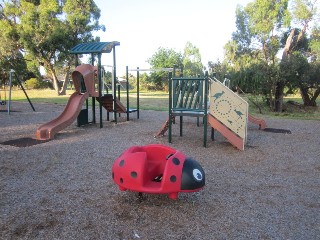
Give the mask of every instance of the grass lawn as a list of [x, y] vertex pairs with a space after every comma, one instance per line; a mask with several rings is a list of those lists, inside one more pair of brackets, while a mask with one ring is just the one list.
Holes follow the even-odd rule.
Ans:
[[[320, 98], [317, 102], [318, 106], [317, 108], [300, 106], [296, 106], [289, 104], [285, 104], [286, 111], [282, 113], [276, 113], [270, 111], [269, 107], [264, 104], [259, 99], [257, 102], [261, 108], [263, 116], [264, 115], [275, 117], [279, 117], [299, 119], [309, 119], [320, 120]], [[164, 92], [140, 92], [140, 109], [147, 110], [168, 111], [168, 93]], [[62, 104], [66, 104], [70, 96], [75, 90], [67, 90], [67, 94], [63, 96], [58, 96], [54, 90], [45, 89], [43, 90], [26, 90], [27, 93], [33, 104], [34, 103], [43, 103]], [[13, 89], [11, 97], [12, 101], [27, 101], [26, 97], [21, 89]], [[252, 103], [248, 97], [242, 95], [242, 97], [248, 101], [249, 105], [249, 110], [251, 114], [255, 115], [259, 114], [259, 109]], [[136, 108], [137, 104], [137, 98], [135, 92], [131, 92], [129, 96], [130, 108]], [[302, 99], [298, 96], [290, 96], [285, 98], [285, 103], [290, 100], [298, 103], [302, 104]], [[126, 92], [122, 91], [120, 95], [121, 101], [126, 106]], [[2, 90], [1, 95], [3, 99], [4, 93]], [[8, 93], [6, 93], [6, 97], [8, 100]]]

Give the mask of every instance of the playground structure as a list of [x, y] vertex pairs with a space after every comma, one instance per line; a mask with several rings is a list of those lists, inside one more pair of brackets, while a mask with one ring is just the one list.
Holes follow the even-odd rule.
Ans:
[[[99, 101], [100, 123], [100, 128], [103, 128], [102, 119], [102, 108], [106, 108], [108, 115], [108, 121], [110, 112], [114, 113], [114, 120], [117, 124], [117, 113], [126, 113], [129, 122], [129, 113], [136, 112], [139, 119], [139, 73], [142, 71], [169, 71], [169, 115], [168, 119], [156, 136], [163, 135], [168, 129], [169, 135], [169, 143], [172, 143], [172, 125], [175, 121], [176, 116], [180, 116], [180, 136], [182, 136], [183, 128], [183, 117], [188, 116], [197, 117], [197, 124], [199, 127], [199, 119], [203, 117], [203, 146], [206, 147], [207, 139], [207, 123], [209, 123], [212, 130], [211, 139], [214, 140], [214, 129], [220, 132], [231, 143], [238, 149], [243, 150], [247, 136], [247, 124], [248, 120], [259, 125], [259, 129], [265, 129], [265, 121], [248, 115], [248, 103], [228, 88], [230, 81], [223, 85], [219, 80], [209, 78], [207, 71], [203, 77], [175, 77], [175, 68], [157, 69], [130, 69], [126, 66], [126, 98], [127, 102], [126, 106], [120, 102], [120, 92], [119, 87], [117, 92], [116, 64], [115, 55], [115, 47], [121, 44], [118, 42], [100, 42], [96, 43], [86, 43], [80, 44], [71, 49], [71, 53], [76, 55], [76, 61], [79, 54], [91, 54], [92, 64], [84, 64], [77, 66], [75, 70], [72, 74], [72, 77], [76, 91], [69, 99], [64, 111], [55, 119], [38, 127], [36, 134], [36, 139], [41, 140], [45, 140], [52, 139], [56, 133], [68, 126], [77, 118], [78, 120], [78, 126], [88, 124], [88, 98], [92, 97], [92, 123], [96, 123], [95, 110], [95, 100]], [[109, 53], [113, 51], [112, 94], [102, 92], [103, 88], [101, 57], [102, 53]], [[137, 75], [137, 108], [131, 109], [129, 103], [129, 71], [136, 71]], [[98, 56], [98, 67], [93, 66], [95, 54]], [[81, 108], [86, 101], [86, 109]], [[94, 89], [97, 81], [98, 90]]]
[[206, 72], [204, 77], [196, 77], [188, 78], [176, 77], [172, 77], [172, 73], [169, 73], [169, 110], [168, 127], [169, 143], [173, 142], [172, 141], [172, 121], [175, 116], [180, 116], [180, 136], [182, 136], [183, 128], [183, 116], [197, 117], [197, 121], [201, 117], [203, 118], [204, 130], [204, 136], [203, 143], [206, 147], [207, 135], [207, 112], [208, 84], [208, 73]]
[[212, 80], [210, 86], [210, 104], [208, 121], [212, 128], [220, 132], [223, 136], [227, 138], [229, 142], [233, 144], [237, 148], [244, 151], [244, 147], [247, 137], [247, 132], [248, 110], [248, 103], [219, 81], [217, 80]]
[[[141, 71], [175, 71], [174, 68], [148, 69], [140, 69], [139, 67], [135, 69], [130, 69], [126, 66], [126, 106], [120, 100], [120, 85], [117, 85], [116, 72], [115, 51], [114, 47], [120, 44], [117, 42], [112, 42], [110, 43], [91, 43], [78, 45], [70, 51], [76, 55], [81, 54], [88, 53], [92, 54], [92, 65], [88, 64], [78, 65], [72, 74], [72, 78], [76, 91], [69, 99], [64, 111], [55, 119], [44, 124], [39, 127], [36, 132], [36, 139], [41, 140], [46, 140], [53, 139], [55, 134], [70, 125], [77, 117], [78, 126], [84, 125], [90, 123], [96, 123], [95, 104], [95, 100], [98, 101], [100, 109], [100, 128], [102, 128], [102, 108], [107, 109], [107, 119], [109, 122], [109, 113], [113, 113], [114, 122], [117, 123], [117, 114], [126, 113], [128, 122], [130, 113], [136, 112], [139, 120], [139, 110], [140, 106], [139, 101], [139, 75]], [[102, 79], [103, 71], [101, 64], [101, 54], [104, 52], [111, 52], [113, 49], [113, 66], [107, 66], [112, 68], [112, 93], [110, 94]], [[137, 86], [136, 97], [136, 108], [130, 108], [129, 91], [129, 71], [135, 71], [136, 73]], [[89, 123], [88, 110], [88, 101], [89, 97], [92, 97], [92, 121]], [[94, 55], [98, 53], [98, 67], [93, 66]], [[83, 102], [86, 102], [86, 108], [82, 109]], [[98, 84], [98, 90], [95, 89], [96, 81]]]
[[[120, 93], [119, 84], [117, 90], [116, 65], [116, 60], [115, 47], [121, 44], [115, 41], [113, 42], [83, 43], [76, 46], [71, 49], [70, 53], [76, 55], [76, 63], [79, 55], [87, 54], [91, 54], [92, 64], [84, 64], [77, 66], [75, 70], [72, 74], [72, 79], [76, 90], [74, 94], [71, 95], [63, 112], [55, 119], [40, 126], [36, 132], [36, 139], [41, 140], [48, 140], [54, 138], [55, 134], [70, 125], [77, 117], [78, 126], [96, 122], [96, 112], [95, 101], [99, 102], [100, 128], [103, 128], [102, 115], [102, 108], [107, 109], [107, 119], [109, 122], [109, 113], [113, 113], [114, 122], [117, 123], [117, 114], [123, 113], [127, 113], [127, 120], [128, 122], [130, 113], [136, 112], [139, 120], [139, 75], [140, 71], [172, 71], [172, 68], [168, 69], [130, 69], [126, 66], [126, 106], [120, 100]], [[107, 87], [106, 88], [102, 78], [103, 72], [101, 61], [102, 53], [113, 53], [113, 65], [107, 67], [112, 67], [112, 91], [110, 94]], [[129, 95], [129, 71], [136, 71], [137, 75], [137, 97], [136, 108], [130, 108]], [[88, 101], [90, 97], [92, 98], [91, 102], [92, 108], [92, 121], [89, 122], [88, 110], [89, 106]], [[98, 58], [98, 66], [94, 67], [94, 61], [96, 54]], [[82, 109], [84, 102], [86, 107]], [[95, 88], [97, 82], [97, 90]]]
[[[129, 120], [130, 113], [137, 112], [137, 116], [138, 120], [140, 116], [140, 112], [139, 85], [139, 68], [133, 70], [129, 70], [128, 66], [126, 66], [126, 107], [120, 100], [120, 85], [116, 85], [118, 86], [117, 90], [118, 93], [114, 103], [113, 95], [108, 93], [108, 92], [102, 96], [97, 99], [103, 106], [107, 111], [108, 113], [113, 111], [114, 115], [114, 121], [117, 122], [117, 114], [115, 113], [126, 113], [127, 117], [127, 121], [130, 121]], [[136, 71], [137, 75], [136, 80], [137, 78], [137, 84], [136, 103], [137, 108], [130, 108], [129, 87], [130, 89], [129, 82], [129, 71]], [[115, 82], [113, 82], [112, 85], [112, 89], [115, 89]], [[108, 121], [109, 119], [109, 113], [108, 115]], [[114, 73], [113, 71], [113, 75], [114, 77]]]
[[2, 106], [6, 105], [7, 100], [6, 85], [5, 81], [3, 80], [0, 85], [0, 106]]
[[[207, 122], [212, 128], [211, 139], [214, 140], [214, 130], [218, 131], [233, 145], [238, 149], [243, 150], [247, 139], [247, 125], [248, 121], [258, 125], [261, 130], [266, 129], [266, 124], [264, 120], [253, 117], [248, 112], [248, 103], [230, 89], [229, 88], [230, 81], [225, 81], [222, 83], [218, 80], [209, 78], [207, 72], [204, 77], [190, 78], [186, 78], [182, 77], [176, 78], [169, 74], [169, 117], [155, 137], [162, 136], [168, 129], [168, 142], [172, 143], [172, 125], [175, 121], [175, 116], [180, 116], [180, 137], [182, 134], [183, 116], [197, 117], [197, 124], [199, 127], [199, 118], [202, 117], [204, 130], [203, 141], [203, 146], [206, 147], [207, 135]], [[208, 89], [210, 90], [208, 94]]]
[[[102, 81], [102, 73], [101, 75], [102, 69], [101, 59], [103, 53], [113, 53], [113, 77], [112, 82], [116, 87], [116, 46], [120, 46], [120, 42], [115, 41], [111, 42], [99, 42], [85, 43], [79, 44], [72, 48], [70, 52], [71, 54], [75, 54], [76, 64], [78, 66], [78, 59], [79, 55], [91, 54], [91, 65], [94, 65], [96, 55], [99, 61], [96, 68], [98, 90], [96, 95], [92, 97], [92, 123], [96, 123], [95, 100], [99, 102], [99, 117], [100, 128], [104, 127], [103, 126], [102, 117], [102, 111], [103, 105], [98, 101], [98, 98], [102, 97], [103, 82]], [[78, 120], [78, 125], [82, 125], [88, 123], [87, 118], [88, 120], [88, 101], [86, 101], [86, 109], [79, 114], [81, 114]], [[112, 89], [113, 99], [113, 107], [116, 106], [116, 89], [115, 87]], [[114, 107], [115, 111], [116, 113], [116, 108]]]
[[[127, 78], [127, 108], [120, 101], [120, 89], [117, 94], [116, 87], [117, 83], [116, 72], [115, 47], [121, 44], [118, 42], [100, 42], [98, 43], [86, 43], [80, 44], [71, 49], [71, 53], [76, 55], [76, 61], [79, 54], [91, 54], [92, 64], [84, 64], [77, 66], [75, 70], [72, 74], [72, 78], [75, 88], [75, 93], [71, 95], [63, 112], [55, 119], [39, 127], [36, 132], [36, 139], [41, 140], [48, 140], [53, 138], [55, 134], [71, 124], [77, 117], [78, 126], [84, 125], [90, 123], [96, 123], [95, 101], [97, 100], [99, 104], [100, 120], [100, 128], [103, 128], [102, 117], [102, 107], [107, 110], [107, 116], [109, 121], [109, 113], [114, 112], [114, 120], [117, 124], [117, 113], [127, 113], [127, 120], [129, 120], [129, 114], [133, 112], [138, 112], [137, 116], [139, 119], [139, 108], [135, 109], [131, 109], [129, 105], [129, 82]], [[113, 51], [112, 80], [112, 94], [106, 93], [103, 92], [103, 88], [101, 58], [102, 53], [109, 53]], [[92, 99], [92, 121], [89, 122], [88, 109], [89, 105], [87, 100], [91, 97]], [[93, 66], [95, 54], [98, 56], [98, 67]], [[82, 109], [83, 102], [86, 102], [86, 108]], [[137, 93], [139, 97], [139, 91]], [[139, 100], [137, 96], [138, 102], [139, 104]]]
[[140, 146], [132, 146], [122, 153], [115, 161], [112, 168], [112, 176], [113, 180], [119, 187], [121, 191], [129, 190], [141, 193], [168, 194], [170, 199], [177, 199], [179, 192], [193, 192], [201, 190], [205, 184], [205, 174], [199, 163], [180, 152], [168, 146], [157, 144], [150, 144], [152, 145]]
[[[35, 111], [35, 109], [29, 97], [28, 96], [26, 91], [20, 79], [16, 73], [12, 68], [10, 71], [8, 87], [9, 87], [8, 92], [8, 101], [7, 98], [7, 91], [5, 87], [5, 82], [2, 83], [2, 89], [0, 89], [0, 105], [4, 106], [7, 105], [7, 111], [10, 116], [11, 108], [11, 103], [12, 87], [12, 83], [14, 78], [15, 78], [19, 85], [21, 89], [24, 93], [33, 111]], [[2, 97], [1, 92], [5, 93], [4, 94], [4, 100]]]
[[[141, 69], [138, 67], [135, 69], [131, 69], [130, 70], [128, 66], [126, 66], [126, 83], [125, 87], [126, 91], [126, 105], [123, 104], [120, 100], [120, 85], [121, 84], [117, 85], [117, 95], [116, 99], [115, 108], [113, 107], [114, 105], [112, 101], [113, 99], [112, 94], [109, 94], [108, 92], [101, 97], [97, 98], [97, 99], [103, 106], [108, 112], [119, 113], [126, 113], [127, 115], [127, 121], [129, 121], [129, 117], [130, 113], [136, 112], [137, 114], [137, 119], [141, 118], [140, 117], [140, 72], [144, 72], [149, 71], [147, 72], [164, 71], [175, 71], [174, 68], [169, 68], [147, 69]], [[136, 72], [136, 108], [130, 108], [130, 104], [129, 91], [130, 88], [129, 83], [129, 72]], [[114, 116], [115, 122], [117, 122], [117, 116]], [[114, 87], [114, 82], [112, 85], [112, 90]], [[109, 117], [108, 115], [108, 119], [109, 121]]]
[[63, 112], [56, 118], [42, 125], [37, 129], [36, 134], [36, 140], [48, 140], [54, 138], [54, 135], [75, 121], [82, 109], [83, 104], [90, 96], [93, 97], [99, 96], [98, 95], [94, 88], [94, 76], [96, 72], [96, 68], [93, 66], [88, 64], [84, 64], [78, 66], [72, 74], [72, 77], [75, 88], [76, 91], [72, 94], [68, 101]]
[[[204, 133], [203, 138], [203, 146], [206, 147], [207, 137], [207, 123], [209, 123], [212, 129], [211, 139], [214, 140], [214, 129], [218, 130], [231, 143], [238, 149], [244, 150], [247, 134], [247, 124], [248, 120], [259, 125], [260, 130], [265, 128], [265, 122], [248, 114], [248, 104], [240, 97], [232, 91], [227, 86], [216, 79], [209, 78], [207, 71], [203, 77], [175, 77], [175, 68], [155, 69], [130, 69], [126, 66], [126, 107], [120, 100], [120, 88], [117, 94], [117, 87], [115, 53], [115, 46], [119, 45], [119, 42], [88, 43], [78, 45], [71, 50], [74, 55], [91, 53], [92, 57], [92, 63], [94, 63], [94, 54], [98, 54], [98, 67], [88, 64], [83, 64], [77, 67], [72, 74], [72, 78], [77, 91], [71, 96], [65, 109], [59, 117], [39, 127], [36, 133], [37, 140], [45, 140], [52, 139], [56, 133], [68, 126], [77, 118], [78, 120], [78, 126], [88, 124], [88, 98], [92, 97], [92, 123], [96, 123], [95, 112], [95, 100], [99, 101], [100, 119], [100, 128], [102, 128], [102, 108], [107, 109], [108, 119], [111, 111], [114, 115], [114, 120], [117, 124], [117, 113], [126, 113], [129, 122], [129, 113], [136, 112], [139, 119], [139, 73], [142, 71], [169, 71], [169, 117], [157, 136], [162, 135], [169, 129], [169, 143], [172, 143], [172, 126], [176, 116], [180, 116], [180, 136], [182, 136], [183, 128], [183, 117], [188, 116], [197, 117], [197, 124], [199, 127], [199, 118], [203, 118]], [[104, 85], [102, 81], [101, 54], [105, 52], [109, 53], [113, 50], [112, 94], [103, 92], [102, 89]], [[129, 99], [129, 71], [136, 71], [137, 75], [137, 108], [130, 108]], [[86, 101], [86, 109], [81, 108]], [[97, 81], [98, 90], [94, 89]]]

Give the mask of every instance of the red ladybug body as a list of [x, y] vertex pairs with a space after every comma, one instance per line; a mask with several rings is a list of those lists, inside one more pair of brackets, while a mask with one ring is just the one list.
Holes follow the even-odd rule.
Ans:
[[205, 186], [205, 175], [203, 170], [199, 163], [192, 159], [187, 157], [182, 153], [168, 146], [156, 144], [141, 146], [134, 146], [129, 148], [118, 158], [115, 161], [112, 168], [112, 176], [114, 181], [122, 191], [127, 190], [146, 193], [169, 194], [169, 198], [176, 199], [179, 192], [193, 192], [198, 191]]

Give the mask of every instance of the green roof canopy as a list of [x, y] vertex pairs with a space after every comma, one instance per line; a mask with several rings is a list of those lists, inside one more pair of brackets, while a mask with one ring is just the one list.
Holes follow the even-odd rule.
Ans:
[[110, 53], [112, 50], [114, 46], [116, 46], [120, 45], [120, 42], [114, 41], [112, 42], [98, 42], [82, 43], [77, 45], [71, 49], [70, 53], [73, 54], [83, 54], [102, 53]]

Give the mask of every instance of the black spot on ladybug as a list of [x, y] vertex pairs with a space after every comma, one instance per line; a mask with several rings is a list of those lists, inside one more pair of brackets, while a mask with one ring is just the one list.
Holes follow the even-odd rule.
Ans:
[[123, 183], [124, 182], [122, 177], [121, 179], [120, 177], [120, 183]]
[[126, 161], [122, 159], [119, 164], [120, 167], [124, 166], [125, 162]]
[[176, 183], [176, 177], [177, 176], [173, 175], [170, 177], [170, 181], [174, 183], [175, 181]]
[[133, 178], [137, 178], [137, 172], [133, 171], [132, 173], [131, 171], [131, 177]]
[[177, 158], [173, 158], [172, 161], [175, 165], [179, 165], [180, 164], [180, 160]]

